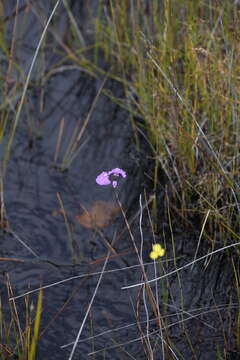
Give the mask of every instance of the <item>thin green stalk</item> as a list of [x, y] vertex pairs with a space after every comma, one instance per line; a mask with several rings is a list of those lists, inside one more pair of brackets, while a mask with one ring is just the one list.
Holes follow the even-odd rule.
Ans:
[[33, 337], [31, 343], [29, 352], [28, 356], [28, 360], [34, 360], [36, 356], [36, 351], [37, 347], [38, 337], [39, 332], [41, 315], [42, 310], [43, 296], [43, 292], [41, 288], [39, 292], [37, 307], [36, 312], [36, 317], [34, 322], [34, 326]]
[[7, 147], [4, 158], [3, 167], [3, 174], [5, 175], [6, 170], [7, 166], [14, 137], [16, 130], [20, 117], [21, 112], [24, 102], [27, 90], [29, 85], [30, 79], [33, 69], [35, 63], [40, 49], [48, 28], [51, 21], [61, 1], [62, 0], [57, 0], [57, 1], [52, 11], [44, 28], [37, 47], [31, 63], [23, 89], [22, 95], [20, 101], [17, 111], [13, 126], [7, 145]]

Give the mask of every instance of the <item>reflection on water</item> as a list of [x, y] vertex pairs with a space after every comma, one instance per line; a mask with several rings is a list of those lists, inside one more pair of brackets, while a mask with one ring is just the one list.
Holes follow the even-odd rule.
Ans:
[[108, 201], [98, 200], [93, 203], [89, 208], [83, 208], [83, 212], [81, 215], [77, 215], [76, 218], [80, 223], [82, 225], [87, 228], [91, 228], [93, 229], [98, 228], [102, 228], [108, 226], [115, 216], [120, 212], [120, 208], [118, 204]]

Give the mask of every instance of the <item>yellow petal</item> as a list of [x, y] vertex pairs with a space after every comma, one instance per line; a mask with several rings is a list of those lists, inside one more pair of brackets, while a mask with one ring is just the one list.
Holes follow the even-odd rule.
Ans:
[[149, 255], [152, 260], [156, 260], [158, 257], [159, 256], [157, 252], [155, 251], [151, 251], [150, 255]]
[[165, 255], [165, 249], [163, 248], [158, 252], [158, 256], [160, 256], [161, 257]]
[[156, 252], [158, 258], [159, 255], [161, 257], [165, 255], [165, 249], [160, 245], [162, 244], [156, 243], [152, 245], [153, 252]]
[[160, 244], [158, 243], [154, 244], [152, 246], [153, 251], [158, 252], [162, 250], [162, 248]]

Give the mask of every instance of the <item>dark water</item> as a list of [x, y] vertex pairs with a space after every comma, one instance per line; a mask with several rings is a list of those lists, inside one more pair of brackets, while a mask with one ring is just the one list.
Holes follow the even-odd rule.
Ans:
[[[61, 48], [50, 33], [45, 53], [40, 53], [27, 94], [27, 100], [15, 138], [4, 186], [4, 195], [6, 210], [11, 229], [10, 233], [1, 233], [1, 256], [24, 259], [25, 262], [1, 262], [1, 277], [2, 289], [6, 274], [9, 274], [15, 297], [37, 287], [79, 275], [83, 277], [44, 290], [44, 299], [41, 329], [45, 331], [39, 342], [38, 359], [67, 359], [71, 350], [71, 346], [61, 349], [62, 345], [74, 342], [97, 284], [99, 275], [89, 276], [101, 270], [108, 250], [104, 239], [110, 242], [116, 237], [116, 251], [123, 256], [110, 257], [106, 270], [121, 268], [138, 263], [123, 217], [119, 215], [100, 233], [84, 227], [74, 217], [81, 213], [83, 207], [88, 207], [100, 200], [114, 202], [116, 198], [111, 187], [97, 185], [95, 179], [100, 172], [118, 167], [126, 170], [128, 177], [122, 180], [117, 188], [118, 195], [129, 217], [133, 216], [139, 208], [138, 201], [144, 186], [144, 172], [148, 172], [151, 164], [147, 153], [137, 153], [129, 113], [103, 94], [99, 96], [93, 109], [91, 110], [98, 92], [103, 83], [103, 78], [95, 79], [80, 68], [62, 67], [45, 81], [41, 81], [63, 56]], [[172, 276], [159, 287], [159, 295], [162, 299], [161, 311], [166, 315], [170, 316], [166, 322], [167, 332], [177, 358], [215, 359], [217, 348], [232, 350], [234, 340], [234, 320], [236, 313], [229, 301], [235, 302], [232, 292], [232, 281], [229, 277], [227, 256], [222, 255], [214, 258], [207, 268], [201, 264], [180, 273], [181, 287], [177, 276]], [[122, 286], [140, 281], [142, 276], [139, 267], [127, 270], [106, 273], [103, 278], [82, 333], [79, 344], [76, 349], [74, 359], [88, 359], [88, 353], [112, 346], [117, 347], [96, 354], [95, 359], [147, 359], [140, 341], [121, 346], [115, 346], [140, 337], [135, 311], [140, 289], [121, 291]], [[36, 1], [36, 11], [22, 11], [18, 18], [19, 27], [17, 47], [18, 62], [27, 72], [42, 29], [41, 21], [36, 15], [40, 10]], [[176, 237], [177, 256], [186, 257], [178, 262], [178, 266], [185, 264], [187, 258], [192, 260], [198, 239], [196, 235], [179, 233]], [[80, 131], [90, 111], [91, 115], [77, 148], [77, 153], [69, 167], [64, 162], [64, 157], [76, 128]], [[88, 22], [89, 7], [80, 2], [72, 4], [72, 9], [80, 23], [84, 36], [90, 41]], [[55, 30], [63, 40], [69, 25], [64, 9], [60, 5], [55, 18]], [[144, 234], [144, 260], [149, 261], [148, 255], [152, 240], [150, 226], [145, 212], [143, 228]], [[103, 87], [111, 90], [116, 97], [123, 97], [123, 88], [115, 81], [108, 79]], [[139, 215], [131, 225], [136, 241], [140, 244], [139, 221]], [[63, 118], [64, 126], [59, 153], [55, 162], [57, 141]], [[157, 348], [153, 359], [162, 359], [160, 338], [155, 335]], [[59, 196], [67, 214], [70, 236], [63, 216], [59, 211], [60, 207]], [[195, 319], [191, 318], [193, 309], [199, 309], [198, 313], [211, 309], [215, 310]], [[82, 341], [103, 332], [123, 327], [129, 324], [134, 325], [88, 340]], [[16, 300], [19, 312], [24, 314], [24, 299], [20, 298]], [[10, 0], [6, 7], [6, 14], [10, 14], [16, 2]], [[142, 302], [140, 308], [140, 320], [147, 320]], [[166, 239], [170, 259], [172, 250], [171, 237]], [[154, 268], [152, 264], [148, 268], [149, 279], [154, 277]], [[171, 296], [166, 299], [162, 295], [167, 286]], [[156, 323], [151, 321], [149, 331], [157, 330]], [[195, 357], [186, 336], [190, 338], [197, 356]], [[51, 8], [49, 4], [43, 9], [45, 16]], [[217, 304], [229, 304], [218, 311]], [[12, 77], [19, 81], [19, 74], [13, 72]], [[36, 305], [36, 292], [30, 298]], [[96, 4], [93, 0], [91, 9], [95, 12]], [[174, 322], [184, 321], [184, 328]], [[12, 21], [9, 21], [9, 35], [12, 28]], [[168, 269], [174, 269], [174, 265], [170, 262]], [[222, 332], [226, 332], [227, 346]], [[169, 358], [175, 358], [169, 349]], [[150, 318], [154, 317], [149, 306]], [[4, 300], [7, 295], [2, 291]]]

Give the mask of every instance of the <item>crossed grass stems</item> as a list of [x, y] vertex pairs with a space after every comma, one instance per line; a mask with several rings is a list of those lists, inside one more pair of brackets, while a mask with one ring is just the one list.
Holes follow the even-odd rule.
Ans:
[[[90, 276], [99, 276], [95, 290], [89, 304], [75, 341], [68, 344], [63, 345], [62, 348], [72, 347], [71, 353], [68, 359], [72, 359], [74, 355], [77, 345], [85, 341], [93, 341], [101, 336], [117, 332], [129, 328], [137, 327], [141, 336], [120, 344], [112, 339], [115, 344], [89, 353], [89, 355], [95, 355], [100, 352], [104, 352], [118, 348], [130, 355], [123, 347], [138, 341], [141, 341], [148, 359], [154, 359], [154, 353], [159, 351], [159, 339], [162, 344], [161, 349], [163, 358], [165, 358], [165, 354], [170, 352], [175, 359], [181, 358], [177, 352], [173, 343], [167, 334], [167, 330], [175, 326], [182, 326], [183, 330], [187, 332], [184, 327], [184, 323], [197, 318], [201, 324], [215, 331], [218, 331], [211, 324], [200, 319], [205, 315], [215, 312], [228, 311], [239, 308], [239, 303], [225, 304], [220, 304], [210, 307], [182, 310], [173, 303], [165, 302], [161, 300], [171, 298], [166, 285], [161, 286], [162, 295], [160, 300], [159, 293], [159, 281], [181, 271], [186, 268], [195, 265], [197, 262], [208, 259], [218, 252], [222, 252], [231, 247], [238, 246], [240, 242], [221, 248], [196, 259], [172, 271], [167, 271], [164, 265], [172, 262], [176, 265], [177, 258], [156, 261], [148, 263], [143, 263], [143, 254], [144, 242], [142, 228], [142, 220], [144, 207], [147, 209], [148, 216], [150, 216], [149, 204], [151, 200], [142, 207], [142, 197], [140, 195], [139, 202], [140, 209], [139, 214], [139, 229], [141, 241], [140, 246], [140, 250], [138, 250], [130, 225], [123, 210], [118, 198], [117, 199], [121, 208], [128, 232], [134, 248], [139, 264], [118, 269], [106, 270], [106, 267], [111, 254], [111, 250], [109, 250], [105, 260], [101, 271], [88, 274], [83, 274], [52, 283], [11, 298], [9, 300], [14, 302], [18, 299], [24, 297], [29, 297], [29, 295], [76, 279], [87, 278]], [[105, 331], [94, 336], [83, 339], [80, 338], [93, 304], [95, 298], [104, 276], [120, 271], [126, 271], [134, 269], [140, 269], [144, 281], [133, 286], [140, 287], [138, 295], [138, 301], [136, 313], [137, 323], [128, 324], [115, 329]], [[145, 269], [149, 266], [154, 266], [155, 279], [148, 279]], [[172, 309], [176, 309], [176, 313], [169, 315], [165, 315], [164, 310], [161, 314], [161, 307]], [[146, 317], [145, 321], [140, 321], [141, 303], [143, 303]], [[150, 288], [149, 283], [154, 283], [154, 291]], [[114, 247], [116, 239], [110, 244]], [[150, 329], [154, 323], [155, 330]], [[155, 317], [150, 316], [150, 311]], [[129, 286], [124, 289], [134, 287]], [[163, 275], [158, 276], [159, 272]], [[119, 292], [121, 290], [119, 285]], [[153, 341], [150, 340], [154, 337]]]
[[[116, 98], [101, 87], [101, 91], [129, 110], [130, 114], [139, 116], [145, 120], [145, 132], [138, 123], [134, 125], [135, 131], [147, 137], [152, 150], [155, 163], [153, 178], [153, 188], [156, 193], [159, 185], [159, 172], [160, 166], [171, 186], [166, 193], [166, 217], [172, 230], [178, 221], [191, 226], [192, 215], [196, 214], [202, 218], [202, 225], [193, 261], [181, 268], [177, 267], [173, 236], [174, 270], [159, 276], [155, 263], [151, 263], [156, 273], [155, 279], [149, 279], [154, 283], [182, 270], [214, 255], [219, 252], [238, 246], [239, 214], [239, 186], [236, 180], [238, 174], [239, 154], [237, 150], [239, 142], [237, 109], [238, 105], [236, 63], [238, 49], [231, 32], [231, 19], [237, 20], [233, 12], [238, 4], [226, 4], [222, 7], [214, 7], [211, 2], [196, 0], [194, 7], [189, 7], [188, 17], [172, 16], [172, 12], [177, 12], [177, 3], [166, 0], [162, 15], [163, 21], [159, 21], [158, 11], [153, 2], [150, 11], [151, 23], [147, 21], [141, 1], [136, 2], [136, 9], [131, 1], [130, 11], [126, 11], [127, 2], [123, 1], [118, 4], [111, 1], [104, 20], [101, 7], [96, 23], [95, 63], [91, 63], [84, 54], [85, 41], [65, 0], [63, 3], [76, 35], [74, 44], [79, 44], [79, 49], [72, 49], [61, 41], [49, 23], [61, 1], [56, 1], [52, 12], [46, 23], [27, 76], [8, 141], [2, 170], [6, 169], [15, 132], [18, 125], [33, 67], [47, 30], [50, 29], [56, 40], [66, 53], [66, 59], [96, 78], [99, 74], [110, 77], [122, 82], [129, 100], [125, 102]], [[138, 320], [137, 324], [142, 334], [141, 340], [148, 357], [153, 358], [154, 350], [150, 341], [149, 327], [151, 322], [149, 318], [146, 295], [156, 316], [162, 347], [163, 359], [166, 346], [177, 359], [172, 340], [164, 337], [164, 317], [159, 312], [159, 297], [156, 284], [155, 296], [148, 283], [140, 249], [134, 247], [144, 282], [137, 285], [142, 287], [142, 298], [145, 305], [147, 330], [145, 335]], [[88, 116], [84, 129], [76, 130], [62, 163], [62, 169], [68, 167], [76, 157], [81, 136], [88, 122]], [[104, 53], [108, 61], [115, 62], [116, 71], [112, 70], [107, 74], [96, 65], [100, 50]], [[158, 215], [157, 197], [153, 197], [148, 215], [154, 235], [156, 228], [155, 220]], [[198, 258], [198, 252], [204, 239], [211, 242], [211, 251], [203, 257]], [[238, 266], [232, 261], [237, 293], [240, 299]], [[0, 112], [3, 116], [1, 137], [5, 131], [9, 110]], [[70, 356], [72, 358], [87, 317], [83, 321]], [[97, 285], [100, 285], [110, 255], [108, 254]], [[157, 34], [163, 34], [162, 38], [150, 40], [154, 27]], [[240, 346], [239, 318], [236, 331], [237, 345]], [[139, 228], [142, 245], [141, 217], [142, 213], [140, 199], [140, 210]], [[134, 241], [129, 223], [124, 217], [133, 245]], [[13, 101], [6, 96], [1, 109]], [[186, 36], [181, 38], [180, 24], [184, 25]], [[224, 246], [214, 250], [221, 237]], [[89, 312], [98, 288], [97, 287], [88, 308]], [[181, 55], [185, 58], [185, 68], [181, 67]], [[205, 20], [198, 13], [199, 9], [205, 12]], [[172, 33], [179, 34], [178, 42], [173, 38]], [[13, 36], [11, 51], [13, 55], [15, 45]], [[128, 67], [135, 76], [129, 79]], [[195, 35], [202, 34], [201, 42]], [[194, 197], [199, 199], [191, 206]], [[9, 74], [13, 63], [9, 62]], [[161, 272], [164, 262], [160, 261]], [[21, 240], [14, 232], [15, 239]], [[81, 56], [76, 55], [81, 48]], [[179, 308], [178, 316], [183, 314]], [[59, 154], [56, 147], [56, 159]], [[216, 138], [213, 131], [217, 131]], [[60, 130], [63, 132], [64, 124]]]

